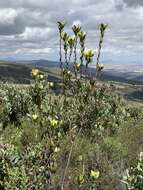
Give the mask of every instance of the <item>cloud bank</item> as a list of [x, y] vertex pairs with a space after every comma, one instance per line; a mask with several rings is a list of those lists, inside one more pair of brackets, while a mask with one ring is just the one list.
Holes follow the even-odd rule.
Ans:
[[82, 23], [83, 28], [88, 32], [87, 47], [97, 48], [99, 32], [98, 27], [101, 22], [109, 23], [109, 28], [106, 34], [103, 52], [103, 62], [111, 62], [142, 62], [143, 42], [143, 0], [67, 0], [39, 0], [41, 1], [33, 0], [0, 0], [0, 58], [31, 59], [43, 58], [57, 60], [58, 58], [58, 38], [56, 22], [59, 20], [66, 20], [68, 24], [66, 28], [71, 27], [73, 23], [79, 22]]

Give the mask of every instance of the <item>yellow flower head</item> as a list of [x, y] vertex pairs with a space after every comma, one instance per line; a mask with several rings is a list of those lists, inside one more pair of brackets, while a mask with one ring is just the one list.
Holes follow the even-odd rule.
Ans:
[[96, 171], [92, 170], [91, 169], [90, 176], [91, 177], [95, 179], [98, 179], [100, 174], [100, 173], [97, 169]]
[[85, 59], [87, 57], [92, 58], [94, 55], [94, 51], [90, 49], [89, 49], [84, 52]]
[[62, 32], [61, 36], [63, 41], [66, 42], [68, 42], [69, 38], [69, 36], [66, 32]]
[[70, 75], [72, 73], [69, 71], [67, 71], [67, 74]]
[[37, 114], [33, 114], [32, 117], [32, 118], [35, 122], [38, 118]]
[[37, 69], [32, 69], [31, 74], [34, 79], [39, 73], [39, 70]]
[[43, 80], [44, 79], [44, 75], [42, 74], [40, 74], [39, 77], [40, 80]]
[[102, 64], [97, 64], [97, 70], [100, 71], [104, 69], [104, 65]]
[[75, 38], [74, 37], [69, 37], [68, 42], [68, 43], [71, 49], [73, 47], [75, 42]]
[[86, 36], [86, 32], [82, 31], [81, 30], [78, 34], [79, 38], [81, 42], [85, 40]]
[[42, 90], [44, 89], [44, 87], [41, 83], [41, 85], [39, 85], [39, 89]]
[[81, 29], [81, 26], [78, 24], [79, 25], [74, 25], [72, 28], [73, 31], [76, 36], [80, 31]]
[[78, 71], [79, 70], [81, 65], [79, 62], [77, 65], [76, 63], [76, 67]]
[[48, 83], [50, 88], [53, 88], [54, 87], [54, 83], [52, 82], [50, 82]]
[[57, 146], [54, 150], [55, 153], [58, 153], [60, 150], [59, 146], [58, 148]]
[[78, 178], [79, 183], [82, 185], [83, 184], [85, 180], [84, 179], [84, 174], [80, 174]]
[[58, 124], [58, 120], [54, 119], [51, 119], [50, 122], [51, 126], [56, 127]]

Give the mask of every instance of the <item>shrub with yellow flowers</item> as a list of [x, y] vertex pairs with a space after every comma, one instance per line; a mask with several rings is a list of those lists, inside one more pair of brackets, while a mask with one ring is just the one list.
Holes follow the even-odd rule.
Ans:
[[[30, 86], [26, 87], [18, 87], [10, 85], [0, 85], [0, 189], [5, 190], [15, 189], [18, 190], [37, 189], [41, 190], [54, 189], [62, 190], [67, 189], [71, 190], [76, 189], [80, 190], [87, 189], [101, 189], [108, 190], [117, 188], [120, 181], [120, 173], [125, 170], [125, 165], [128, 161], [127, 157], [128, 145], [124, 144], [124, 139], [119, 140], [119, 136], [122, 131], [122, 127], [128, 119], [133, 119], [128, 114], [127, 105], [121, 97], [114, 93], [113, 86], [103, 84], [93, 79], [88, 80], [86, 76], [89, 64], [94, 60], [95, 52], [91, 49], [86, 50], [85, 44], [87, 35], [79, 25], [73, 25], [72, 30], [74, 36], [70, 36], [64, 31], [66, 23], [58, 22], [58, 27], [60, 39], [60, 52], [61, 80], [63, 84], [64, 94], [57, 94], [53, 91], [56, 90], [56, 83], [49, 81], [43, 72], [36, 68], [32, 69], [31, 74], [33, 79]], [[142, 160], [134, 168], [129, 170], [125, 183], [134, 188], [142, 187]], [[99, 50], [97, 54], [97, 72], [103, 71], [104, 66], [100, 62], [100, 53], [103, 41], [104, 33], [107, 27], [102, 23], [100, 27], [101, 37], [99, 44]], [[133, 113], [133, 117], [138, 118], [137, 114]], [[129, 130], [133, 130], [131, 126]]]
[[41, 105], [44, 98], [45, 97], [47, 88], [48, 88], [45, 80], [43, 79], [45, 79], [44, 74], [37, 69], [32, 69], [32, 70], [31, 74], [34, 80], [34, 83], [31, 89], [30, 90], [32, 97], [34, 103], [40, 108]]

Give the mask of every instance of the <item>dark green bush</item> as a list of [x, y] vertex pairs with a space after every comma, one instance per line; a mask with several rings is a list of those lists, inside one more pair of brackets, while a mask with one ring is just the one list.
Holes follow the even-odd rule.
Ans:
[[0, 119], [3, 126], [4, 127], [5, 127], [9, 124], [14, 124], [15, 126], [19, 126], [22, 118], [28, 113], [28, 110], [31, 104], [31, 97], [29, 96], [28, 89], [25, 88], [24, 90], [20, 87], [17, 86], [17, 87], [11, 84], [7, 84], [5, 85], [1, 85], [0, 95], [1, 103], [0, 103], [2, 108], [1, 109]]

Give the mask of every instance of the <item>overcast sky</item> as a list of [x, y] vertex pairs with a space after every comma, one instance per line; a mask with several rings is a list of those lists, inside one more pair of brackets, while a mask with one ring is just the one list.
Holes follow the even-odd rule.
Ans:
[[34, 59], [45, 58], [47, 59], [58, 60], [58, 38], [56, 21], [61, 20], [66, 20], [68, 24], [67, 29], [75, 23], [81, 23], [84, 29], [88, 32], [87, 47], [96, 49], [99, 35], [98, 28], [100, 23], [104, 22], [109, 24], [109, 28], [105, 36], [104, 46], [102, 54], [102, 61], [109, 63], [142, 63], [143, 51], [143, 0], [0, 0], [0, 59], [8, 59], [12, 58], [17, 59]]

